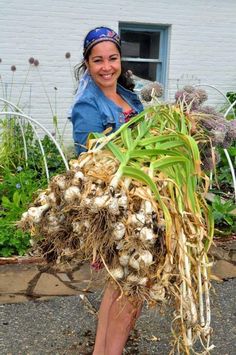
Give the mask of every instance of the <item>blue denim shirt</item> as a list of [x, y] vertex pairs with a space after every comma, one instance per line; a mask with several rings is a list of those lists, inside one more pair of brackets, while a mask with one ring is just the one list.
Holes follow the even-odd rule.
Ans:
[[[73, 126], [73, 137], [75, 144], [76, 152], [79, 154], [87, 149], [85, 147], [88, 134], [91, 132], [103, 132], [107, 127], [112, 127], [112, 131], [117, 130], [125, 121], [124, 112], [123, 114], [122, 108], [117, 105], [111, 100], [105, 96], [101, 89], [97, 86], [95, 82], [91, 79], [83, 92], [73, 106], [72, 111], [71, 119]], [[126, 89], [118, 84], [117, 87], [117, 91], [120, 95], [129, 105], [132, 108], [138, 113], [143, 110], [143, 106], [136, 94]]]

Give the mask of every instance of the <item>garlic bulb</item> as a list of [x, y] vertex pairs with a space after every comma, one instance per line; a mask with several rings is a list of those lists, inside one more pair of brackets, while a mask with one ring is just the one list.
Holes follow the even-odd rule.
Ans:
[[97, 189], [97, 185], [94, 183], [92, 183], [90, 187], [90, 193], [95, 196], [96, 194]]
[[78, 161], [78, 160], [73, 159], [69, 161], [69, 163], [71, 170], [75, 170], [80, 169], [80, 165]]
[[48, 198], [51, 204], [52, 203], [56, 203], [56, 197], [54, 193], [52, 191], [48, 196]]
[[117, 250], [122, 250], [124, 246], [124, 240], [121, 240], [117, 242], [116, 247]]
[[59, 230], [60, 228], [60, 224], [58, 219], [55, 215], [55, 214], [50, 213], [52, 214], [48, 214], [47, 217], [48, 226], [47, 227], [49, 232], [50, 230], [51, 234], [53, 232], [55, 232]]
[[87, 198], [83, 198], [82, 197], [80, 206], [83, 207], [89, 207], [91, 204], [91, 199], [86, 197]]
[[84, 174], [80, 171], [76, 171], [78, 172], [75, 172], [74, 176], [71, 182], [73, 186], [74, 185], [79, 185], [81, 182], [82, 181], [84, 180]]
[[127, 210], [128, 206], [128, 199], [126, 195], [127, 194], [122, 193], [121, 197], [118, 198], [118, 206], [124, 209], [125, 210]]
[[37, 207], [30, 207], [28, 211], [28, 217], [35, 223], [39, 223], [41, 220], [43, 212], [47, 211], [49, 209], [49, 205], [45, 204], [45, 205]]
[[149, 293], [151, 298], [156, 301], [163, 301], [165, 298], [165, 288], [163, 286], [156, 284], [154, 285], [153, 285], [150, 289]]
[[125, 254], [121, 254], [119, 257], [119, 261], [120, 265], [125, 266], [127, 266], [129, 262], [130, 256], [129, 254], [123, 253]]
[[21, 221], [23, 222], [26, 218], [27, 220], [28, 215], [28, 211], [26, 212], [24, 212], [21, 217]]
[[151, 253], [147, 250], [140, 250], [142, 251], [137, 251], [133, 253], [134, 254], [130, 257], [129, 264], [130, 266], [135, 269], [138, 270], [144, 266], [145, 267], [147, 267], [151, 265], [153, 261], [153, 257]]
[[105, 194], [102, 196], [95, 197], [93, 202], [94, 206], [98, 208], [99, 209], [100, 209], [106, 206], [108, 199], [109, 199], [109, 195]]
[[132, 284], [137, 284], [139, 281], [139, 276], [134, 274], [130, 274], [127, 276], [127, 280], [126, 278], [127, 282], [128, 282]]
[[114, 269], [112, 269], [111, 268], [110, 273], [114, 279], [115, 278], [117, 280], [119, 280], [123, 278], [124, 276], [124, 271], [122, 267], [123, 266], [119, 266]]
[[137, 284], [143, 286], [147, 285], [148, 279], [147, 277], [141, 277], [137, 275], [133, 274], [131, 274], [127, 276], [127, 282], [130, 282], [132, 284]]
[[147, 215], [151, 215], [153, 211], [152, 205], [150, 201], [146, 200], [144, 203], [144, 208], [146, 216]]
[[149, 243], [154, 244], [156, 239], [156, 236], [151, 228], [145, 227], [143, 227], [140, 232], [140, 238], [142, 242], [143, 240], [143, 243]]
[[53, 180], [52, 178], [53, 183], [57, 184], [60, 189], [64, 190], [66, 186], [66, 180], [65, 176], [58, 175], [54, 177], [53, 176]]
[[138, 227], [142, 227], [145, 223], [145, 215], [142, 210], [141, 212], [134, 214], [131, 215], [128, 220], [128, 223], [134, 225]]
[[115, 198], [110, 198], [109, 202], [108, 203], [108, 208], [109, 212], [113, 215], [119, 215], [120, 211], [119, 213], [119, 209], [118, 200]]
[[41, 205], [47, 204], [51, 201], [50, 200], [48, 196], [45, 192], [43, 192], [39, 194], [35, 202], [40, 204]]
[[112, 234], [113, 235], [115, 240], [117, 241], [122, 239], [125, 235], [126, 230], [125, 225], [121, 222], [117, 222], [114, 226], [114, 228]]
[[81, 196], [81, 195], [79, 187], [75, 186], [71, 186], [65, 190], [64, 193], [64, 198], [69, 204], [69, 202], [73, 202], [75, 199], [79, 199]]

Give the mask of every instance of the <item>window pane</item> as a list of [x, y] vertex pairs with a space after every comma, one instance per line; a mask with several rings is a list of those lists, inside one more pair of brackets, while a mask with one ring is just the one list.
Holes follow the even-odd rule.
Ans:
[[146, 58], [155, 59], [159, 59], [160, 34], [160, 32], [144, 31], [135, 31], [131, 30], [121, 29], [120, 33], [121, 35], [121, 41], [122, 55], [123, 57]]
[[145, 63], [125, 61], [122, 61], [122, 67], [126, 70], [124, 71], [130, 70], [134, 73], [133, 74], [141, 78], [149, 80], [154, 81], [159, 77], [159, 73], [157, 73], [157, 66], [158, 64], [158, 69], [159, 71], [160, 63]]

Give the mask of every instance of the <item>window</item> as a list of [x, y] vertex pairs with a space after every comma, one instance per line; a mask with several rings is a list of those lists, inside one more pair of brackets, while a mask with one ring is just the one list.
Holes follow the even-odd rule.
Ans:
[[133, 74], [143, 79], [160, 82], [165, 86], [167, 67], [167, 56], [168, 32], [169, 26], [156, 26], [140, 24], [120, 23], [119, 29], [121, 38], [122, 59], [122, 63], [125, 70], [131, 70]]

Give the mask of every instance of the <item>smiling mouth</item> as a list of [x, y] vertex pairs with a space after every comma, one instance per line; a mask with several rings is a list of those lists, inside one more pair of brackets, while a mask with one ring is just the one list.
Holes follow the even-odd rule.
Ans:
[[113, 74], [105, 74], [101, 75], [103, 79], [107, 80], [112, 78]]

